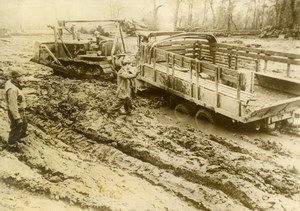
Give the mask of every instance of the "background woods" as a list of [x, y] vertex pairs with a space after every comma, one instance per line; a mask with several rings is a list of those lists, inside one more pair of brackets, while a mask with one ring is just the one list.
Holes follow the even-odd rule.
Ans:
[[157, 17], [163, 16], [165, 14], [157, 14], [160, 12], [159, 7], [167, 7], [169, 5], [173, 13], [173, 28], [181, 30], [225, 30], [229, 31], [242, 30], [261, 30], [265, 29], [270, 30], [283, 30], [284, 32], [299, 33], [300, 13], [300, 0], [245, 0], [241, 1], [235, 0], [186, 0], [166, 1], [153, 0], [154, 7], [153, 12], [153, 19], [152, 24], [149, 25], [150, 29], [155, 29], [159, 28]]
[[14, 30], [37, 29], [44, 29], [47, 24], [56, 25], [58, 20], [78, 20], [119, 19], [134, 22], [144, 22], [147, 26], [149, 30], [184, 30], [191, 31], [212, 30], [216, 32], [219, 30], [228, 32], [241, 31], [258, 31], [262, 32], [266, 31], [270, 35], [277, 35], [282, 33], [294, 36], [299, 36], [300, 26], [300, 0], [195, 0], [110, 0], [72, 0], [71, 5], [69, 0], [61, 1], [57, 0], [47, 1], [45, 8], [43, 1], [33, 0], [0, 0], [0, 27], [8, 28]]

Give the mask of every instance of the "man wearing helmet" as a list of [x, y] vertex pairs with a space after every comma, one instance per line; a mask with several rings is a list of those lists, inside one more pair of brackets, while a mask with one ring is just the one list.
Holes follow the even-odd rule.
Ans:
[[94, 35], [96, 39], [96, 44], [99, 45], [101, 40], [102, 40], [101, 36], [99, 31], [95, 31], [94, 34]]
[[121, 63], [122, 63], [122, 67], [118, 72], [117, 77], [117, 81], [118, 87], [116, 93], [117, 99], [113, 105], [108, 109], [108, 114], [113, 114], [120, 111], [120, 109], [124, 106], [126, 116], [130, 114], [132, 109], [132, 98], [135, 92], [136, 92], [136, 88], [135, 79], [139, 73], [134, 67], [131, 66], [132, 62], [129, 58], [125, 57]]
[[21, 138], [26, 137], [27, 124], [27, 120], [25, 114], [26, 103], [25, 98], [22, 92], [22, 83], [24, 82], [23, 75], [20, 70], [14, 70], [12, 71], [11, 72], [11, 79], [6, 82], [5, 85], [5, 96], [7, 104], [8, 112], [8, 116], [10, 120], [11, 125], [10, 126], [11, 129], [9, 134], [8, 143], [10, 145], [15, 145]]

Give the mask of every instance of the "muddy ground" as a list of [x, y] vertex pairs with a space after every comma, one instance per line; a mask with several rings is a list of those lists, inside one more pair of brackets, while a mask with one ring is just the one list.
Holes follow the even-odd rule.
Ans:
[[[300, 210], [300, 136], [296, 128], [282, 128], [270, 133], [259, 133], [245, 129], [241, 130], [233, 125], [228, 126], [203, 124], [199, 129], [192, 122], [192, 118], [178, 120], [159, 93], [143, 92], [135, 100], [135, 110], [131, 116], [105, 117], [106, 109], [113, 103], [116, 87], [115, 83], [98, 80], [83, 80], [64, 78], [53, 74], [51, 69], [29, 61], [33, 53], [33, 44], [35, 40], [44, 40], [50, 37], [10, 37], [0, 42], [0, 66], [6, 76], [8, 67], [22, 67], [27, 73], [27, 81], [24, 89], [28, 102], [29, 136], [20, 143], [20, 152], [14, 152], [4, 149], [0, 150], [0, 210], [215, 210]], [[0, 92], [0, 129], [1, 147], [5, 144], [9, 130], [9, 122], [6, 111], [2, 86]], [[290, 42], [290, 46], [298, 50], [297, 44]]]

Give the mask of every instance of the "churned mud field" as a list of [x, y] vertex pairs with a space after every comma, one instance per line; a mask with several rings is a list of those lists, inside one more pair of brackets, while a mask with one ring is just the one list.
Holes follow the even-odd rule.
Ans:
[[[5, 78], [9, 66], [23, 68], [27, 73], [27, 83], [24, 89], [28, 104], [29, 136], [22, 140], [20, 152], [11, 152], [5, 149], [0, 150], [0, 210], [181, 210], [300, 210], [300, 137], [297, 128], [282, 128], [270, 133], [260, 133], [236, 129], [233, 124], [229, 129], [223, 125], [197, 127], [192, 123], [192, 118], [180, 121], [174, 117], [173, 113], [159, 93], [143, 92], [134, 100], [135, 108], [131, 116], [106, 117], [106, 110], [113, 103], [116, 84], [110, 81], [96, 80], [82, 80], [67, 78], [53, 74], [51, 69], [29, 61], [33, 53], [33, 44], [35, 40], [43, 40], [43, 37], [29, 37], [13, 37], [0, 41], [0, 66], [3, 71], [0, 76]], [[2, 79], [0, 93], [0, 145], [4, 146], [9, 130], [9, 122], [6, 112]]]

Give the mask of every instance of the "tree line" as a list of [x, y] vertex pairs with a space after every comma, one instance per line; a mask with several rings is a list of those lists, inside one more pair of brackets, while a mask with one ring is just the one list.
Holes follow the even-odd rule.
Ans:
[[[285, 29], [288, 30], [300, 31], [300, 0], [221, 0], [172, 0], [173, 4], [175, 4], [173, 14], [173, 29], [179, 29], [192, 30], [196, 29], [219, 30], [235, 31], [236, 30], [261, 30], [267, 28]], [[159, 26], [158, 14], [161, 8], [167, 5], [165, 0], [152, 0], [153, 4], [153, 19], [148, 25], [151, 30], [157, 30]]]

